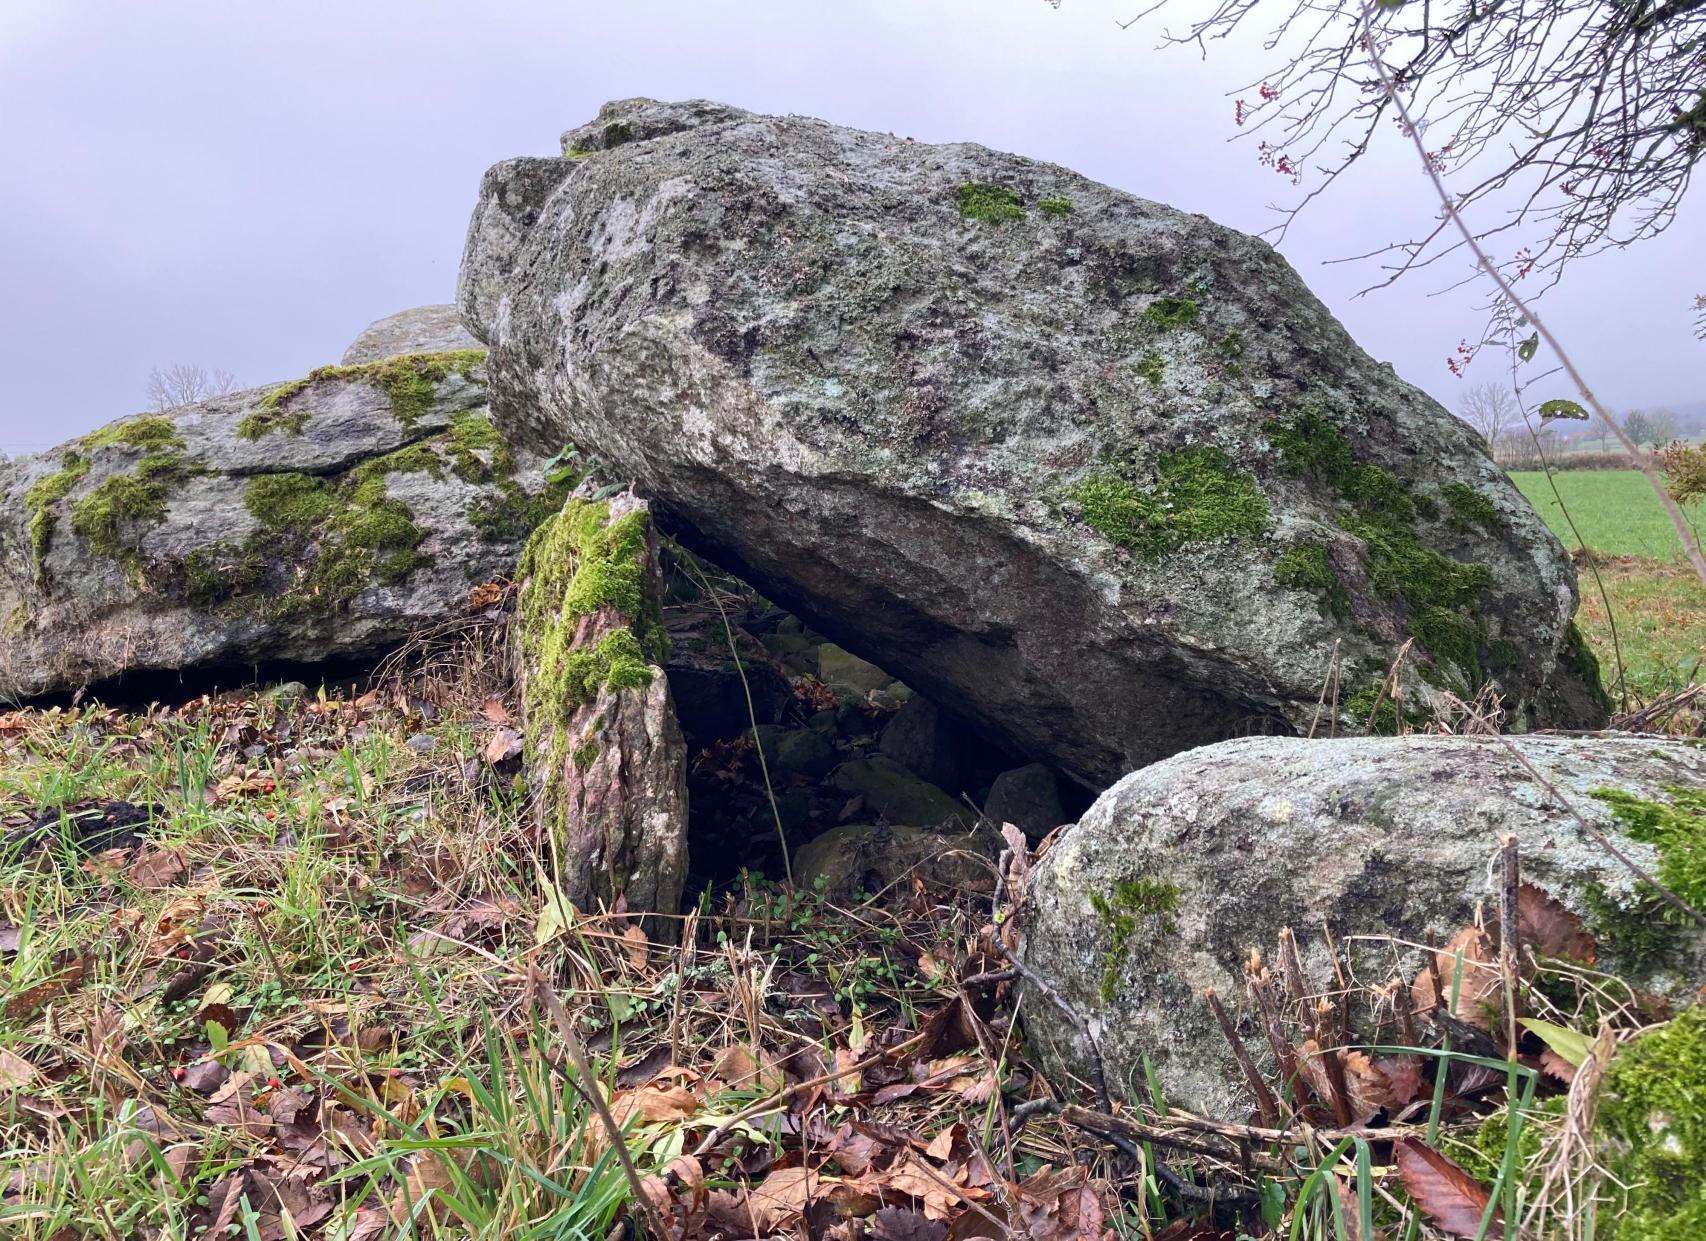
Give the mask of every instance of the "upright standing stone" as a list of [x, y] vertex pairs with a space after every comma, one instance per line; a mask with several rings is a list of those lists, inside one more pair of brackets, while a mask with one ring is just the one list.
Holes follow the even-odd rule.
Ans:
[[[521, 700], [532, 815], [554, 845], [565, 893], [578, 909], [674, 915], [678, 909], [687, 869], [686, 750], [665, 674], [668, 641], [661, 619], [657, 544], [648, 507], [630, 494], [603, 503], [574, 498], [529, 541], [518, 568], [519, 595], [510, 649]], [[654, 940], [673, 940], [675, 923], [651, 917], [644, 925]]]

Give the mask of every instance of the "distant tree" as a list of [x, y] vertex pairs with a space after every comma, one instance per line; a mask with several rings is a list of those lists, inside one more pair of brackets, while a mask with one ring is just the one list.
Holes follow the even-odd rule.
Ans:
[[1507, 442], [1522, 425], [1519, 409], [1510, 389], [1497, 384], [1485, 383], [1470, 388], [1464, 396], [1459, 409], [1459, 417], [1480, 433], [1487, 442], [1496, 460], [1501, 457], [1501, 448], [1508, 449]]
[[1631, 410], [1624, 415], [1622, 422], [1624, 430], [1637, 445], [1647, 445], [1655, 449], [1661, 447], [1676, 438], [1678, 430], [1678, 418], [1673, 412], [1665, 410]]
[[155, 368], [150, 371], [146, 387], [147, 397], [155, 410], [163, 411], [228, 393], [235, 388], [235, 377], [227, 370], [216, 368], [211, 371], [199, 365], [178, 363], [165, 368]]
[[1696, 314], [1695, 327], [1696, 335], [1706, 341], [1706, 295], [1696, 295], [1694, 306]]

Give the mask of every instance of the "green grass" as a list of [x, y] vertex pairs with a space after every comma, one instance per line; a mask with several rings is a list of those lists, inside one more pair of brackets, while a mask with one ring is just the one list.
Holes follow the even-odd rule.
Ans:
[[[1681, 558], [1681, 542], [1645, 478], [1637, 470], [1565, 470], [1555, 474], [1558, 490], [1583, 539], [1592, 550], [1617, 556], [1635, 556], [1664, 561]], [[1518, 471], [1510, 476], [1520, 490], [1567, 547], [1575, 547], [1575, 539], [1544, 473], [1537, 471]], [[1698, 528], [1706, 516], [1697, 502], [1684, 510]]]
[[[1697, 679], [1697, 669], [1706, 653], [1706, 593], [1683, 558], [1681, 542], [1645, 478], [1637, 471], [1583, 471], [1556, 473], [1557, 488], [1595, 562], [1611, 605], [1630, 692], [1642, 701], [1675, 690]], [[1598, 659], [1614, 699], [1620, 699], [1610, 620], [1588, 565], [1581, 566], [1582, 605], [1577, 621]], [[1543, 472], [1514, 472], [1511, 477], [1563, 543], [1574, 552], [1579, 545]], [[1698, 503], [1683, 509], [1696, 524], [1706, 517]]]

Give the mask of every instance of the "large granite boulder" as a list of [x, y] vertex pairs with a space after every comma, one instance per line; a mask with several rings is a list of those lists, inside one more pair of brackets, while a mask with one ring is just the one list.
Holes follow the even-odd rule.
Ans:
[[[1642, 736], [1588, 737], [1249, 738], [1197, 749], [1132, 774], [1115, 785], [1043, 855], [1030, 879], [1021, 916], [1022, 959], [1086, 1020], [1110, 1076], [1149, 1057], [1169, 1102], [1225, 1119], [1242, 1119], [1252, 1100], [1203, 994], [1210, 987], [1242, 1018], [1242, 1039], [1267, 1064], [1266, 1042], [1245, 999], [1244, 965], [1253, 949], [1273, 961], [1279, 929], [1292, 928], [1309, 981], [1321, 995], [1340, 991], [1321, 929], [1362, 964], [1355, 977], [1378, 986], [1396, 966], [1410, 982], [1428, 932], [1443, 946], [1475, 921], [1477, 903], [1497, 916], [1500, 839], [1515, 834], [1523, 878], [1581, 918], [1597, 947], [1598, 968], [1659, 995], [1689, 1002], [1706, 971], [1706, 934], [1645, 887], [1581, 825], [1588, 822], [1645, 871], [1699, 906], [1706, 905], [1706, 751], [1687, 741]], [[1046, 997], [1034, 994], [1023, 1005], [1028, 1034], [1051, 1063], [1090, 1076], [1091, 1060], [1076, 1029]]]
[[1012, 746], [1100, 788], [1134, 767], [1231, 734], [1308, 731], [1336, 648], [1345, 729], [1363, 724], [1381, 674], [1408, 639], [1406, 709], [1495, 682], [1514, 725], [1594, 723], [1604, 706], [1570, 622], [1578, 594], [1569, 559], [1469, 429], [1362, 351], [1271, 247], [1207, 220], [1100, 185], [1061, 167], [966, 144], [934, 146], [803, 118], [758, 116], [718, 104], [625, 100], [563, 138], [564, 157], [508, 160], [486, 174], [458, 281], [462, 320], [490, 346], [494, 406], [505, 429], [544, 453], [571, 439], [634, 480], [672, 530], [830, 635]]
[[405, 355], [361, 366], [323, 368], [302, 380], [118, 421], [48, 452], [0, 466], [0, 697], [19, 698], [82, 687], [133, 672], [371, 655], [461, 610], [473, 584], [511, 572], [527, 534], [563, 501], [546, 495], [538, 459], [505, 443], [489, 419], [481, 350]]
[[442, 352], [480, 347], [479, 343], [461, 323], [457, 309], [454, 305], [431, 305], [405, 310], [373, 322], [358, 335], [341, 357], [341, 365], [352, 366], [375, 362], [401, 354]]

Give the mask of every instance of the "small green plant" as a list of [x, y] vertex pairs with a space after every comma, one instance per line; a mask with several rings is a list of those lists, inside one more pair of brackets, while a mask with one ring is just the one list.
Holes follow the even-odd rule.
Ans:
[[1148, 876], [1138, 876], [1118, 881], [1109, 893], [1092, 892], [1090, 900], [1110, 939], [1102, 958], [1103, 972], [1099, 989], [1104, 1003], [1113, 1003], [1117, 993], [1119, 971], [1131, 944], [1141, 927], [1147, 924], [1157, 937], [1172, 934], [1180, 895], [1177, 885]]
[[1045, 214], [1058, 217], [1072, 214], [1074, 209], [1071, 199], [1061, 196], [1055, 196], [1042, 199], [1037, 204], [1038, 210]]
[[1152, 351], [1139, 361], [1134, 368], [1136, 374], [1151, 384], [1158, 385], [1163, 382], [1165, 371], [1165, 361], [1159, 352]]
[[985, 183], [966, 183], [958, 188], [958, 209], [962, 218], [997, 223], [1024, 219], [1026, 213], [1019, 195], [1011, 189]]
[[1241, 332], [1234, 328], [1222, 338], [1218, 345], [1218, 349], [1222, 356], [1229, 360], [1234, 360], [1242, 356], [1245, 348]]

